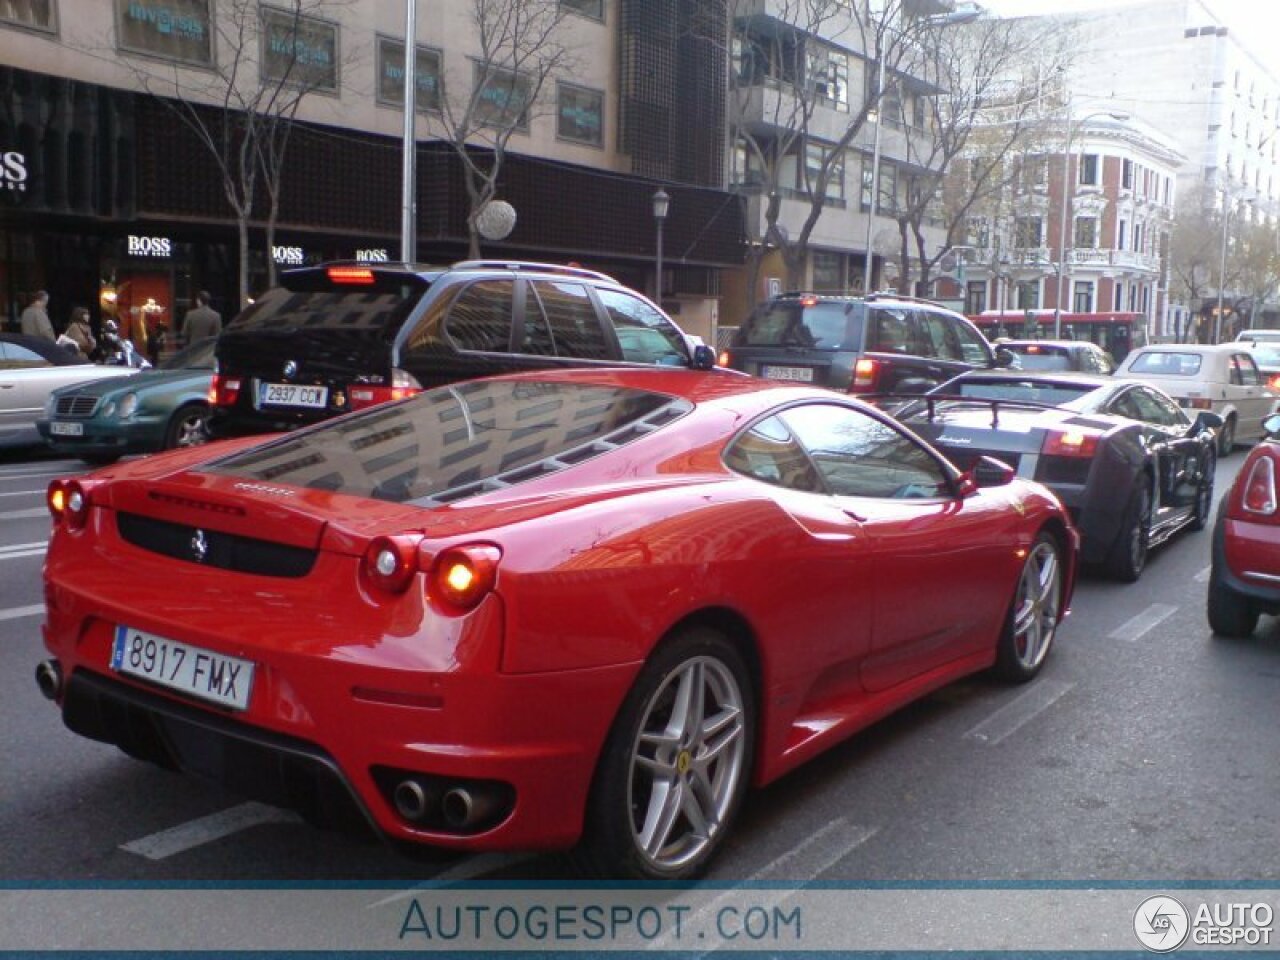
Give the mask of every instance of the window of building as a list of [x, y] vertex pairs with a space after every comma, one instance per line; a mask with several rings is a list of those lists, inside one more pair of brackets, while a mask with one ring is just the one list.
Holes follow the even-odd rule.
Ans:
[[752, 86], [771, 80], [777, 83], [793, 84], [797, 82], [800, 72], [803, 47], [795, 33], [785, 33], [767, 36], [759, 36], [740, 30], [734, 37], [732, 48], [734, 78], [739, 85]]
[[982, 313], [986, 308], [987, 284], [985, 280], [969, 281], [966, 288], [965, 313], [975, 315]]
[[849, 106], [848, 89], [849, 67], [847, 54], [833, 48], [815, 45], [808, 53], [807, 69], [816, 100], [820, 103], [846, 112]]
[[1119, 219], [1117, 229], [1117, 237], [1116, 248], [1121, 250], [1125, 249], [1127, 237], [1127, 221]]
[[1038, 309], [1040, 305], [1041, 282], [1036, 280], [1018, 282], [1016, 293], [1016, 304], [1018, 309], [1026, 310], [1031, 309]]
[[0, 4], [0, 24], [7, 24], [52, 33], [57, 33], [57, 25], [55, 0], [11, 0]]
[[1075, 248], [1093, 249], [1097, 247], [1097, 236], [1098, 220], [1093, 217], [1077, 217], [1075, 221], [1074, 244]]
[[733, 155], [732, 181], [734, 186], [759, 186], [765, 183], [766, 179], [765, 171], [760, 156], [747, 139], [739, 138], [735, 144]]
[[1083, 154], [1080, 158], [1078, 174], [1078, 184], [1083, 185], [1099, 185], [1099, 156], [1095, 154]]
[[1073, 311], [1079, 313], [1086, 313], [1093, 312], [1094, 281], [1075, 281], [1073, 293]]
[[211, 65], [213, 61], [212, 21], [211, 12], [212, 0], [115, 0], [118, 45], [121, 50], [161, 57], [198, 65]]
[[594, 20], [603, 21], [604, 17], [603, 0], [560, 0], [560, 6], [566, 10]]
[[827, 179], [825, 195], [827, 199], [844, 201], [844, 175], [843, 154], [831, 158], [831, 149], [821, 144], [811, 142], [806, 144], [804, 157], [805, 161], [801, 181], [795, 184], [796, 188], [808, 197], [816, 188], [824, 166], [828, 166]]
[[1047, 158], [1043, 156], [1030, 156], [1023, 159], [1021, 171], [1021, 179], [1023, 190], [1032, 191], [1039, 187], [1043, 187], [1047, 182]]
[[1134, 166], [1132, 161], [1126, 158], [1122, 160], [1122, 188], [1127, 189], [1133, 189], [1133, 176]]
[[967, 244], [983, 249], [990, 248], [990, 227], [986, 217], [969, 217], [967, 221]]
[[1015, 221], [1015, 231], [1014, 244], [1016, 248], [1021, 249], [1035, 248], [1041, 246], [1042, 226], [1042, 221], [1040, 217], [1017, 217]]
[[1128, 292], [1128, 308], [1131, 312], [1137, 309], [1137, 294], [1138, 288], [1136, 284], [1130, 284]]
[[812, 254], [812, 288], [816, 291], [841, 291], [845, 289], [845, 270], [846, 256], [840, 253], [827, 251], [815, 250]]
[[584, 143], [594, 146], [603, 146], [603, 92], [561, 82], [558, 86], [557, 109], [557, 135], [561, 139]]
[[[402, 106], [404, 101], [404, 44], [402, 40], [379, 36], [377, 45], [378, 65], [377, 102], [392, 106]], [[420, 111], [438, 111], [440, 107], [441, 84], [440, 75], [440, 51], [418, 46], [416, 50], [415, 75], [415, 108]]]
[[879, 174], [878, 210], [888, 213], [895, 213], [898, 209], [898, 173], [897, 168], [892, 162], [882, 161]]
[[335, 23], [315, 17], [303, 16], [286, 10], [263, 6], [261, 10], [262, 44], [260, 68], [263, 79], [283, 82], [303, 89], [333, 92], [338, 90], [339, 33]]
[[1124, 285], [1122, 281], [1115, 281], [1113, 291], [1113, 310], [1118, 311], [1123, 310], [1123, 297]]
[[477, 91], [475, 116], [478, 122], [502, 128], [510, 127], [527, 131], [529, 126], [529, 110], [532, 98], [532, 83], [528, 76], [482, 64], [474, 63], [474, 83]]

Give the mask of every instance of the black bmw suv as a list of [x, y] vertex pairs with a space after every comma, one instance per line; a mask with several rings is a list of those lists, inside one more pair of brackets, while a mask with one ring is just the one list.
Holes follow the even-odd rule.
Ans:
[[787, 293], [762, 303], [740, 326], [728, 350], [720, 356], [720, 364], [761, 377], [811, 383], [855, 394], [920, 394], [966, 370], [1010, 366], [1014, 359], [1007, 351], [994, 349], [976, 327], [961, 315], [928, 301], [888, 294], [861, 296], [813, 293]]
[[480, 376], [534, 369], [624, 364], [661, 365], [710, 369], [716, 360], [710, 348], [694, 345], [657, 306], [604, 274], [579, 268], [526, 262], [465, 261], [446, 268], [401, 264], [335, 263], [284, 272], [281, 285], [268, 291], [230, 323], [218, 340], [208, 429], [216, 438], [287, 430], [442, 384]]

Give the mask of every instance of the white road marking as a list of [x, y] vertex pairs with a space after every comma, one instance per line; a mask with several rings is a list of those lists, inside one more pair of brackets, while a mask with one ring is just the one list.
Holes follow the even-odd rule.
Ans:
[[50, 477], [61, 476], [73, 473], [83, 472], [82, 470], [78, 471], [70, 464], [65, 468], [45, 471], [25, 472], [12, 472], [0, 471], [0, 479], [16, 479], [42, 477]]
[[47, 542], [40, 541], [31, 543], [0, 546], [0, 560], [37, 556], [42, 555], [47, 552]]
[[1125, 641], [1136, 641], [1166, 619], [1178, 611], [1178, 607], [1166, 604], [1157, 603], [1151, 605], [1144, 611], [1117, 628], [1109, 635], [1109, 639]]
[[1045, 711], [1076, 685], [1069, 682], [1039, 680], [1025, 692], [1003, 706], [963, 735], [963, 739], [974, 739], [990, 745], [998, 744]]
[[0, 497], [29, 496], [44, 496], [47, 491], [44, 489], [29, 490], [16, 491], [0, 493]]
[[1207, 566], [1196, 575], [1194, 579], [1196, 583], [1207, 583], [1211, 576], [1212, 566]]
[[48, 517], [49, 513], [47, 507], [41, 507], [22, 510], [6, 511], [0, 512], [0, 520], [9, 519], [23, 519], [44, 517]]
[[161, 860], [255, 826], [273, 823], [297, 823], [302, 821], [296, 814], [276, 807], [254, 802], [247, 802], [209, 815], [205, 816], [121, 845], [119, 849], [153, 860]]
[[398, 891], [372, 904], [371, 907], [380, 907], [414, 897], [419, 893], [446, 883], [459, 883], [482, 877], [502, 869], [533, 858], [533, 854], [484, 853], [468, 857], [452, 867], [413, 887]]
[[45, 604], [31, 605], [4, 609], [0, 609], [0, 621], [18, 619], [45, 614]]

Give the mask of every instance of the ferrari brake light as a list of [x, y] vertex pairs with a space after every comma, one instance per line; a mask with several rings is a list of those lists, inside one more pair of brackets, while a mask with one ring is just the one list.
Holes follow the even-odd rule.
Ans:
[[62, 519], [66, 506], [66, 482], [61, 479], [55, 479], [47, 486], [46, 503], [52, 518], [55, 523]]
[[88, 489], [77, 480], [53, 480], [47, 490], [47, 504], [54, 522], [64, 522], [68, 529], [75, 530], [82, 529], [86, 524], [89, 512], [90, 500]]
[[1277, 509], [1277, 500], [1274, 462], [1272, 458], [1264, 455], [1255, 460], [1244, 487], [1243, 508], [1245, 512], [1269, 516], [1275, 514]]
[[399, 594], [404, 592], [417, 572], [417, 546], [420, 538], [413, 536], [379, 536], [370, 542], [361, 561], [361, 572], [367, 583], [384, 593]]
[[331, 266], [326, 271], [329, 280], [336, 284], [361, 285], [369, 285], [375, 283], [375, 276], [371, 269], [360, 267], [353, 267]]
[[240, 377], [229, 377], [222, 374], [215, 374], [211, 380], [207, 398], [210, 406], [233, 406], [237, 401], [242, 382]]
[[869, 392], [875, 390], [881, 366], [879, 361], [869, 357], [862, 357], [856, 361], [853, 372], [853, 379], [849, 392]]
[[447, 613], [462, 614], [474, 608], [494, 589], [501, 552], [495, 545], [475, 544], [448, 548], [438, 555], [432, 564], [427, 583], [427, 596]]
[[1047, 430], [1041, 449], [1042, 455], [1076, 458], [1092, 458], [1096, 453], [1100, 437], [1100, 433], [1078, 429], [1069, 429], [1065, 430]]

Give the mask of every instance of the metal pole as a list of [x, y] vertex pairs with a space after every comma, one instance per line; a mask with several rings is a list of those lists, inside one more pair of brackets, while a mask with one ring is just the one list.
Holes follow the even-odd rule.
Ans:
[[871, 195], [867, 218], [863, 287], [864, 295], [871, 293], [871, 281], [873, 256], [872, 245], [873, 227], [878, 205], [879, 175], [881, 144], [881, 132], [883, 124], [882, 110], [884, 86], [884, 57], [882, 51], [877, 63], [877, 86], [876, 125], [873, 142], [873, 165], [871, 185]]
[[1071, 149], [1073, 134], [1072, 118], [1068, 114], [1066, 143], [1064, 150], [1062, 196], [1061, 206], [1057, 287], [1054, 316], [1054, 339], [1061, 339], [1061, 319], [1066, 267], [1066, 247], [1068, 236], [1067, 222], [1070, 214], [1071, 183], [1070, 172]]
[[1221, 330], [1226, 261], [1227, 259], [1228, 229], [1230, 214], [1229, 195], [1224, 188], [1223, 193], [1223, 224], [1217, 304], [1213, 326], [1213, 343], [1221, 342]]
[[660, 304], [663, 291], [663, 233], [664, 219], [658, 218], [657, 225], [655, 263], [656, 274], [655, 285], [655, 302]]
[[416, 0], [406, 0], [406, 22], [404, 68], [404, 99], [402, 173], [401, 259], [405, 262], [417, 261], [416, 220]]

